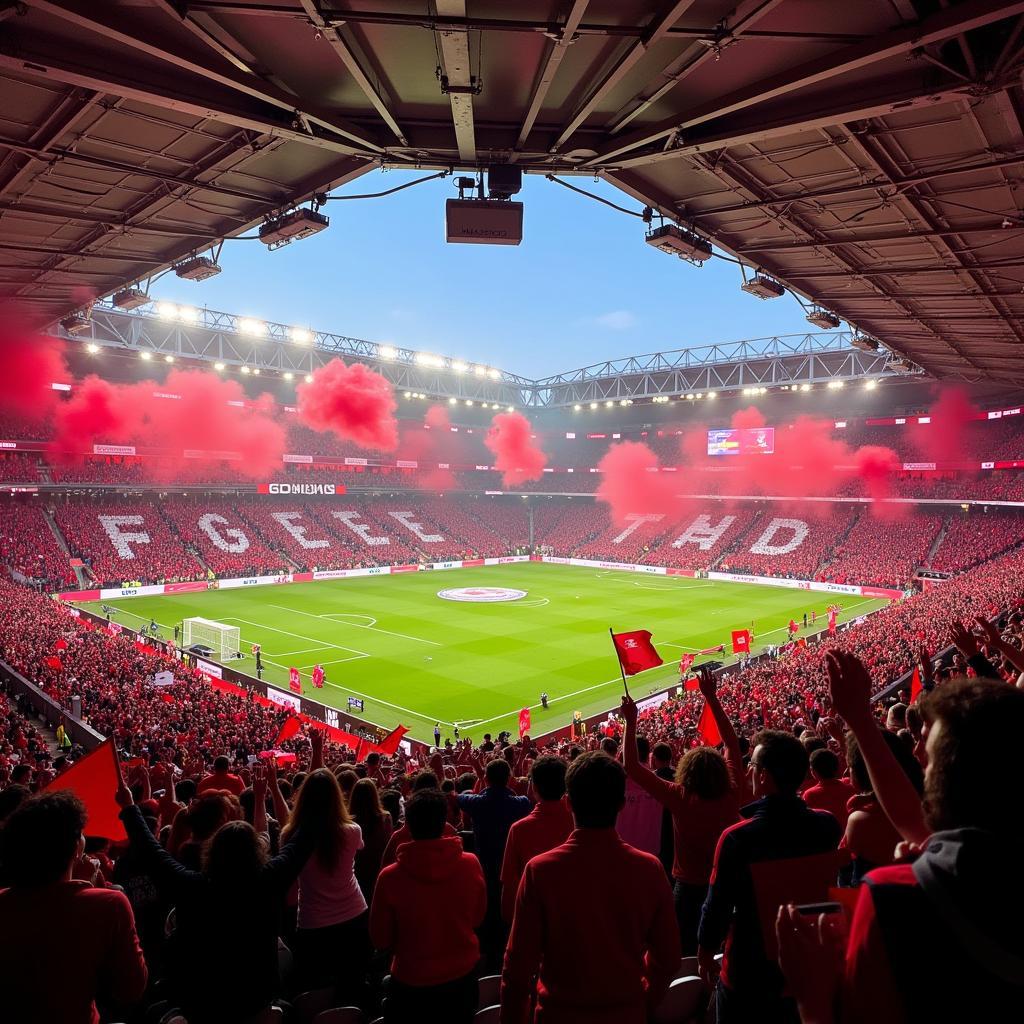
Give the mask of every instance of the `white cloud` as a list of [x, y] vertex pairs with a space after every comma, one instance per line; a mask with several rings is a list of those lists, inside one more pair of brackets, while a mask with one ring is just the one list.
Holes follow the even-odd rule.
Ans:
[[594, 325], [605, 329], [618, 331], [631, 329], [636, 323], [636, 316], [629, 310], [614, 310], [593, 317], [591, 321]]

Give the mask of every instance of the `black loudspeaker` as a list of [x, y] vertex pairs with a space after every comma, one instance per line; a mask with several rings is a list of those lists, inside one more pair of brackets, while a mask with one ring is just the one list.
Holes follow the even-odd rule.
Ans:
[[522, 186], [522, 170], [520, 166], [513, 164], [500, 164], [488, 168], [487, 185], [490, 198], [506, 199], [518, 193]]

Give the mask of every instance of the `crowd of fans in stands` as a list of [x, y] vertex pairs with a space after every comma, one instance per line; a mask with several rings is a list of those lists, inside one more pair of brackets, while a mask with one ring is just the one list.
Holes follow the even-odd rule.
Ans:
[[[65, 708], [78, 695], [86, 723], [114, 741], [124, 781], [112, 787], [128, 840], [118, 845], [90, 834], [84, 807], [71, 793], [42, 790], [80, 751], [58, 729], [55, 763], [43, 733], [0, 693], [0, 887], [0, 989], [11, 1020], [81, 1022], [124, 1019], [161, 1001], [194, 1024], [254, 1021], [273, 1001], [292, 1000], [299, 1021], [318, 1009], [351, 1004], [391, 1022], [419, 1019], [469, 1022], [480, 1005], [499, 1004], [502, 1024], [542, 1021], [642, 1022], [653, 1009], [688, 1020], [710, 998], [719, 1022], [996, 1019], [1017, 995], [1022, 952], [1018, 899], [1005, 887], [1024, 849], [1014, 777], [1024, 716], [1023, 552], [1011, 551], [929, 591], [719, 681], [705, 670], [676, 697], [643, 711], [628, 697], [600, 731], [546, 744], [464, 740], [418, 757], [357, 757], [313, 728], [282, 743], [282, 764], [270, 755], [287, 711], [213, 688], [205, 677], [123, 632], [91, 627], [70, 609], [14, 583], [0, 582], [0, 657]], [[917, 665], [923, 695], [904, 690], [881, 704], [870, 696]], [[818, 906], [836, 884], [851, 886], [847, 923], [839, 905]], [[153, 686], [155, 672], [173, 672], [172, 687]]]

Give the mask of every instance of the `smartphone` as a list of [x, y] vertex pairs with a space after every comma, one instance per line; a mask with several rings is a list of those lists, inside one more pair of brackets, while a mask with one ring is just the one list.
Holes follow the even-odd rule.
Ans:
[[840, 903], [836, 902], [822, 902], [817, 903], [798, 905], [795, 908], [800, 915], [817, 917], [822, 914], [837, 914], [842, 913], [842, 907]]

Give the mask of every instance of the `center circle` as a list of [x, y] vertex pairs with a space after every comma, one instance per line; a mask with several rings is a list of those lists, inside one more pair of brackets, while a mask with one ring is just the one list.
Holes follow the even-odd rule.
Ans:
[[506, 602], [519, 600], [527, 596], [527, 591], [518, 589], [499, 587], [464, 587], [462, 588], [450, 588], [439, 591], [436, 595], [442, 599], [452, 601], [485, 603]]

